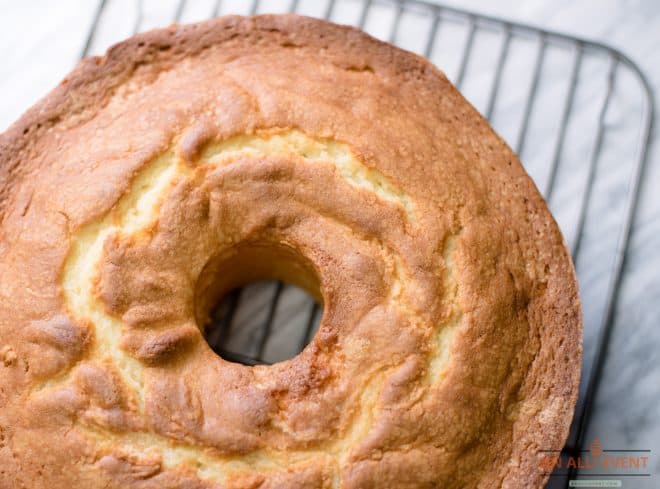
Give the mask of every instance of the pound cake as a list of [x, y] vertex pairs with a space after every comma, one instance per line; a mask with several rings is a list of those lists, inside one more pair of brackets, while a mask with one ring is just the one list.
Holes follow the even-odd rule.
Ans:
[[[293, 15], [222, 18], [140, 34], [111, 48], [105, 56], [86, 59], [56, 88], [0, 136], [0, 488], [517, 488], [542, 487], [548, 476], [539, 467], [540, 451], [563, 448], [577, 395], [581, 360], [581, 315], [574, 269], [559, 229], [520, 161], [439, 70], [422, 58], [376, 40], [355, 29]], [[252, 280], [274, 278], [302, 286], [323, 304], [319, 331], [299, 356], [273, 365], [246, 366], [221, 359], [204, 340], [210, 311], [228, 290]]]

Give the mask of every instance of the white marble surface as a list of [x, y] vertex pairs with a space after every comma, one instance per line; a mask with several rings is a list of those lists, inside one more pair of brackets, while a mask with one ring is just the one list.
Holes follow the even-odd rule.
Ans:
[[[632, 232], [629, 258], [625, 271], [615, 322], [611, 346], [587, 439], [599, 437], [604, 446], [620, 449], [651, 449], [651, 472], [654, 476], [648, 480], [624, 480], [624, 487], [655, 488], [660, 487], [660, 374], [660, 291], [660, 196], [655, 187], [660, 181], [660, 145], [652, 143], [646, 173], [643, 181], [639, 208]], [[656, 0], [590, 0], [582, 1], [560, 0], [528, 0], [523, 3], [510, 1], [465, 0], [449, 3], [491, 14], [507, 17], [576, 35], [602, 41], [618, 48], [632, 58], [645, 72], [658, 96], [660, 96], [660, 3]], [[653, 137], [656, 142], [660, 134], [660, 124], [656, 124]]]
[[[659, 145], [652, 145], [633, 231], [609, 354], [587, 439], [599, 437], [605, 448], [628, 449], [651, 449], [651, 478], [624, 481], [624, 487], [652, 488], [660, 486], [660, 284], [660, 197], [653, 187], [660, 179]], [[76, 0], [16, 2], [12, 0], [0, 0], [0, 130], [5, 128], [70, 70], [78, 57], [97, 2]], [[445, 1], [448, 4], [605, 42], [619, 48], [641, 66], [660, 95], [660, 3], [656, 0], [529, 0], [525, 2], [476, 0]], [[625, 194], [626, 173], [639, 110], [633, 82], [624, 79], [607, 114], [608, 130], [619, 138], [606, 145], [578, 265], [585, 310], [585, 353], [590, 354], [604, 294], [621, 215], [617, 208]], [[570, 53], [550, 49], [547, 56], [536, 114], [531, 120], [528, 142], [521, 153], [526, 166], [542, 189], [547, 175], [547, 162], [557, 128], [558, 103], [564, 93], [566, 72], [570, 69]], [[532, 72], [530, 64], [536, 49], [534, 42], [521, 42], [512, 46], [512, 60], [505, 71], [493, 117], [496, 128], [515, 147], [523, 103]], [[582, 129], [567, 144], [566, 162], [587, 161], [590, 141], [582, 135], [594, 132], [590, 124], [604, 90], [606, 66], [596, 59], [585, 66], [583, 78], [587, 80], [577, 97], [580, 109], [575, 116]], [[486, 110], [499, 38], [486, 33], [475, 38], [475, 54], [466, 73], [463, 92], [482, 112]], [[558, 185], [550, 204], [570, 242], [574, 242], [575, 205], [584, 186], [586, 164], [560, 167]], [[111, 8], [93, 45], [93, 53], [101, 52], [108, 44], [128, 35], [135, 21], [134, 0], [110, 0]], [[465, 28], [447, 22], [442, 25], [431, 59], [455, 79]], [[407, 18], [396, 41], [408, 48], [423, 51], [424, 43], [421, 31], [430, 27], [430, 18], [414, 17]], [[174, 14], [176, 1], [148, 1], [140, 29], [169, 24]], [[376, 9], [368, 18], [367, 29], [386, 38], [392, 16], [385, 10]], [[213, 0], [195, 0], [187, 3], [183, 21], [203, 19], [212, 10]], [[339, 0], [335, 15], [341, 20], [358, 14], [357, 4]], [[307, 13], [322, 14], [325, 10], [325, 0], [302, 2]], [[269, 0], [267, 9], [282, 10], [289, 4], [288, 0]], [[228, 8], [243, 9], [251, 2], [226, 0]], [[656, 127], [654, 140], [660, 132]]]

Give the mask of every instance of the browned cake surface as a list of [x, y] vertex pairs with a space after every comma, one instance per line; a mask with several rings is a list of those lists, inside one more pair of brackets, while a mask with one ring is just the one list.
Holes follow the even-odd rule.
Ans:
[[[252, 18], [232, 17], [145, 33], [113, 47], [105, 57], [84, 60], [65, 81], [0, 137], [0, 488], [303, 488], [540, 487], [547, 478], [538, 467], [540, 449], [562, 448], [576, 397], [581, 359], [581, 317], [574, 271], [556, 223], [514, 154], [436, 68], [421, 58], [375, 40], [356, 30], [296, 16], [263, 16]], [[211, 303], [237, 283], [266, 275], [297, 282], [322, 298], [325, 310], [318, 335], [298, 357], [270, 366], [249, 367], [221, 360], [206, 344], [202, 329]]]

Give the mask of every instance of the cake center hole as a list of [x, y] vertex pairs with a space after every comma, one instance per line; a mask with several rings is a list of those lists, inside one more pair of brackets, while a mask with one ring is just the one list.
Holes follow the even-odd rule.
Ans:
[[279, 281], [257, 281], [231, 291], [216, 305], [211, 314], [210, 323], [206, 328], [206, 339], [210, 346], [222, 357], [226, 360], [250, 365], [279, 362], [293, 357], [303, 350], [313, 337], [320, 322], [321, 310], [319, 305], [313, 297], [300, 287]]
[[322, 314], [321, 298], [317, 276], [304, 258], [291, 249], [271, 246], [243, 246], [222, 257], [210, 261], [200, 279], [197, 290], [198, 321], [203, 328], [207, 342], [214, 351], [225, 360], [247, 365], [270, 364], [290, 359], [300, 353], [313, 338], [319, 326]]

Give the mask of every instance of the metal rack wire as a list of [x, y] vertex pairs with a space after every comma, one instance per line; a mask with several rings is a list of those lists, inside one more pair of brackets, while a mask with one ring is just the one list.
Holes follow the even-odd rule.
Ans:
[[[519, 154], [555, 214], [570, 246], [581, 284], [584, 313], [585, 348], [583, 378], [575, 419], [563, 455], [579, 453], [583, 446], [609, 342], [645, 162], [653, 118], [653, 94], [643, 74], [635, 64], [622, 53], [606, 45], [510, 21], [416, 0], [272, 0], [191, 2], [176, 0], [158, 3], [159, 10], [170, 8], [169, 21], [192, 21], [228, 13], [297, 12], [361, 27], [371, 34], [428, 57], [444, 71]], [[231, 292], [213, 313], [215, 326], [208, 335], [209, 344], [225, 359], [251, 365], [274, 362], [295, 355], [309, 342], [320, 322], [320, 306], [292, 286], [280, 283], [261, 283]], [[120, 38], [99, 39], [103, 24], [112, 22], [112, 5], [122, 0], [100, 0], [81, 56], [101, 51]], [[135, 15], [127, 20], [124, 8], [118, 22], [135, 32], [164, 22], [150, 17], [147, 1], [131, 2]], [[548, 487], [562, 487], [579, 474], [555, 472]]]

